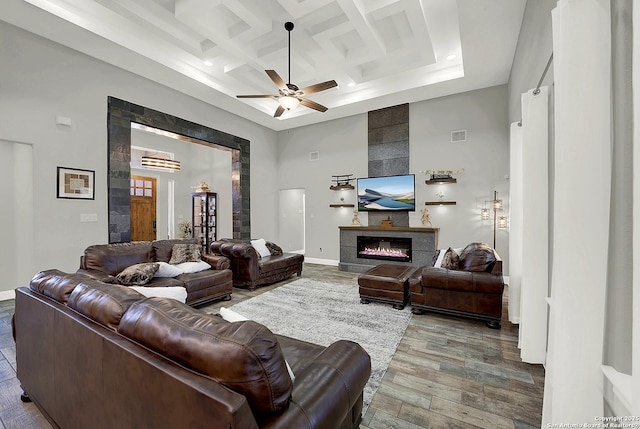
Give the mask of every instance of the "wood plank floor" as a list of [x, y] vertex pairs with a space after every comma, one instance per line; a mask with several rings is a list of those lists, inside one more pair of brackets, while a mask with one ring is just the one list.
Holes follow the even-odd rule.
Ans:
[[[488, 329], [483, 322], [430, 314], [414, 315], [402, 339], [380, 386], [363, 418], [361, 429], [470, 428], [502, 428], [525, 429], [541, 427], [544, 368], [540, 365], [530, 365], [521, 362], [517, 345], [518, 327], [509, 323], [506, 316], [507, 289], [501, 330]], [[21, 403], [19, 396], [21, 392], [15, 371], [15, 345], [12, 338], [10, 322], [14, 309], [14, 300], [0, 301], [0, 429], [28, 429], [51, 428], [33, 404]], [[341, 272], [335, 267], [305, 263], [303, 277], [353, 284], [357, 284], [357, 274]], [[215, 303], [202, 308], [208, 311], [240, 302], [295, 280], [294, 276], [289, 280], [253, 291], [234, 289], [232, 300]]]

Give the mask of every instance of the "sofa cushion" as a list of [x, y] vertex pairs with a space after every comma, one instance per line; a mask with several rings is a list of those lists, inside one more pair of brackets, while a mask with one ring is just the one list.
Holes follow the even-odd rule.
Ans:
[[98, 270], [110, 275], [115, 276], [128, 267], [140, 263], [153, 262], [153, 248], [151, 242], [145, 241], [140, 242], [116, 243], [90, 246], [85, 249], [82, 268]]
[[126, 268], [116, 276], [116, 277], [120, 284], [129, 286], [133, 285], [140, 286], [147, 284], [153, 277], [159, 268], [159, 263], [142, 263], [130, 266]]
[[149, 298], [132, 305], [122, 318], [118, 332], [184, 366], [217, 380], [229, 388], [245, 396], [254, 413], [261, 414], [275, 413], [287, 407], [290, 399], [293, 385], [287, 371], [282, 351], [275, 335], [264, 326], [252, 321], [229, 323], [214, 315], [203, 313], [177, 301], [164, 298]]
[[88, 278], [79, 274], [71, 274], [65, 273], [56, 269], [52, 269], [39, 272], [34, 276], [30, 282], [30, 289], [62, 303], [67, 303], [69, 296], [80, 281]]
[[92, 279], [88, 279], [78, 285], [69, 296], [68, 306], [71, 308], [106, 327], [116, 331], [122, 316], [133, 303], [146, 298], [136, 291], [124, 286], [109, 284], [105, 284]]
[[471, 243], [463, 249], [460, 255], [459, 268], [460, 270], [476, 272], [491, 272], [496, 262], [495, 254], [492, 248], [485, 243]]
[[197, 262], [201, 260], [201, 246], [198, 244], [174, 244], [172, 251], [171, 259], [169, 261], [170, 264], [179, 264], [185, 262]]
[[154, 260], [160, 262], [169, 262], [171, 258], [173, 246], [176, 244], [197, 244], [199, 243], [197, 238], [192, 238], [188, 239], [175, 239], [157, 240], [152, 242], [154, 253]]
[[[225, 307], [220, 307], [219, 312], [220, 316], [225, 320], [229, 322], [233, 322], [246, 321], [250, 320], [249, 318], [234, 311]], [[295, 375], [292, 370], [288, 362], [285, 360], [286, 367], [292, 382], [295, 382]]]

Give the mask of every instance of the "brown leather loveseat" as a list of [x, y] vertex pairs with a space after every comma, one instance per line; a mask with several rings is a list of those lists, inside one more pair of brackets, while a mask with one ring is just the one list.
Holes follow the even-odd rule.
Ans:
[[427, 267], [416, 273], [409, 283], [410, 297], [413, 312], [418, 314], [423, 311], [428, 311], [467, 317], [486, 321], [488, 326], [497, 329], [501, 327], [502, 307], [502, 297], [504, 286], [502, 271], [502, 261], [497, 253], [485, 243], [472, 243], [463, 248], [459, 255], [451, 248], [439, 252], [448, 252], [444, 256], [446, 268]]
[[[129, 266], [154, 262], [171, 262], [174, 245], [195, 245], [199, 248], [198, 239], [193, 239], [174, 239], [93, 245], [86, 248], [81, 258], [80, 265], [77, 273], [89, 276], [104, 283], [118, 283], [117, 275]], [[186, 289], [186, 303], [192, 306], [200, 305], [214, 300], [229, 299], [233, 290], [232, 279], [232, 273], [229, 269], [230, 261], [224, 257], [214, 255], [200, 254], [199, 258], [210, 265], [211, 269], [181, 274], [174, 277], [154, 277], [143, 286], [148, 287], [171, 287], [180, 286]]]
[[[101, 282], [81, 274], [67, 274], [53, 269], [36, 274], [29, 286], [16, 289], [14, 324], [17, 376], [25, 392], [23, 400], [32, 400], [54, 426], [67, 429], [158, 428], [257, 429], [358, 428], [361, 419], [363, 391], [371, 372], [369, 356], [357, 343], [341, 340], [326, 347], [275, 335], [264, 326], [252, 321], [227, 322], [217, 315], [210, 315], [170, 298], [146, 298], [129, 287]], [[287, 371], [285, 358], [292, 367], [294, 378]]]
[[230, 268], [233, 273], [233, 286], [247, 287], [251, 290], [255, 290], [257, 286], [269, 284], [286, 279], [295, 274], [300, 277], [303, 268], [304, 256], [296, 253], [284, 253], [279, 246], [269, 241], [264, 241], [269, 252], [268, 256], [261, 256], [251, 243], [251, 241], [226, 239], [222, 239], [211, 243], [211, 253], [228, 257], [231, 263]]

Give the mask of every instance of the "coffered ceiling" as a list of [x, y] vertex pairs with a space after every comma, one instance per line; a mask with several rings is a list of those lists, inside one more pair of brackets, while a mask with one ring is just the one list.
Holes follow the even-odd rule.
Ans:
[[[0, 19], [177, 90], [275, 130], [281, 130], [351, 115], [398, 104], [422, 100], [504, 83], [508, 80], [526, 0], [3, 0]], [[273, 119], [278, 102], [272, 98], [237, 100], [239, 94], [277, 94], [277, 88], [264, 70], [275, 69], [285, 81], [302, 87], [334, 79], [339, 86], [307, 97], [330, 108], [324, 114], [302, 106]], [[284, 27], [285, 21], [292, 21], [290, 76], [288, 68], [288, 35]]]

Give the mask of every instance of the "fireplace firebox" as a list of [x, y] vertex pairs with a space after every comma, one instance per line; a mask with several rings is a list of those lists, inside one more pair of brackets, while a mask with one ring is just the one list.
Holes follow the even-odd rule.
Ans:
[[402, 262], [412, 262], [412, 238], [392, 237], [357, 236], [357, 258], [375, 259]]

